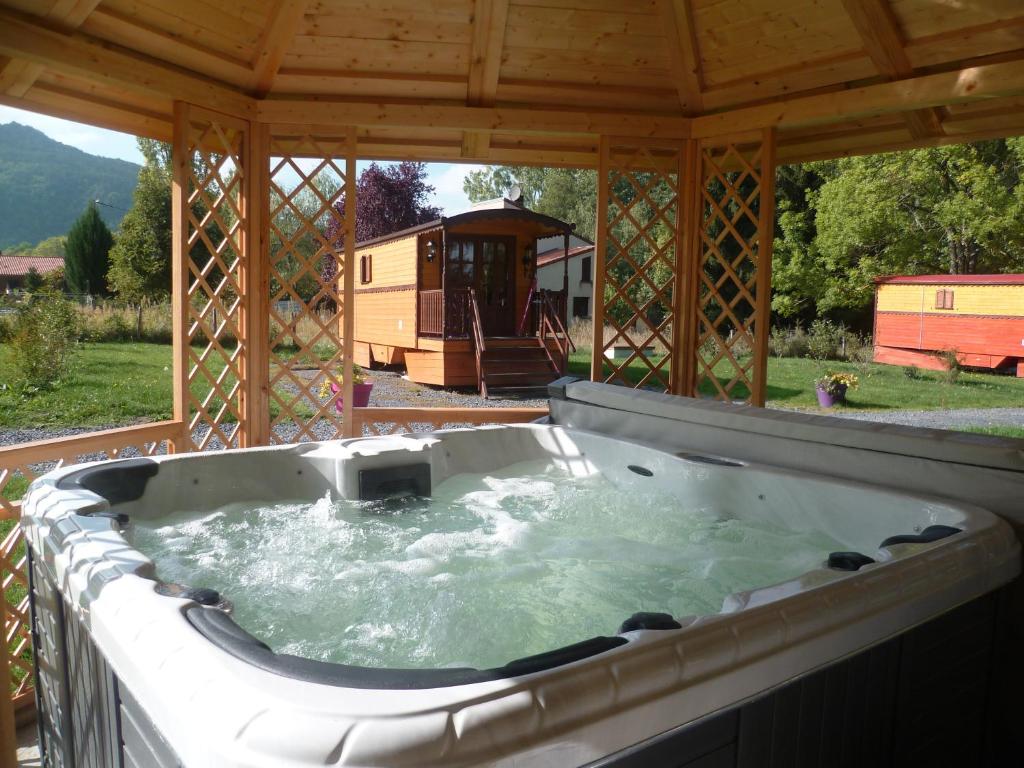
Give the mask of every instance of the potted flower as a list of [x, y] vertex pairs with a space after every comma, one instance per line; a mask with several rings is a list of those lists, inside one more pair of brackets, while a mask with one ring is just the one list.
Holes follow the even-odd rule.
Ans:
[[[353, 407], [368, 407], [370, 395], [373, 387], [373, 382], [367, 381], [364, 371], [360, 366], [353, 364]], [[336, 380], [327, 375], [321, 384], [319, 394], [321, 398], [334, 397], [336, 411], [340, 414], [343, 410], [343, 398], [341, 394], [343, 387], [343, 376], [339, 374]]]
[[826, 408], [833, 407], [836, 403], [845, 402], [846, 393], [848, 389], [852, 389], [858, 387], [858, 380], [855, 374], [828, 372], [815, 380], [816, 391], [819, 404]]

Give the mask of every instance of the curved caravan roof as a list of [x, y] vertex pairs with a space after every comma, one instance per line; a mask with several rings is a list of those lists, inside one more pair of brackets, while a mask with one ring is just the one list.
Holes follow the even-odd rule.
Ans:
[[572, 233], [575, 228], [575, 224], [568, 223], [553, 217], [523, 208], [485, 208], [475, 209], [448, 217], [444, 217], [378, 237], [356, 243], [356, 248], [363, 248], [437, 229], [463, 229], [476, 223], [487, 222], [529, 223], [534, 225], [538, 237]]

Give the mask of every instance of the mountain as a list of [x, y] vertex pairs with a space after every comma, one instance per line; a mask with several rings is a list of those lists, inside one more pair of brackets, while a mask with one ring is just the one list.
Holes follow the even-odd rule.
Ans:
[[13, 122], [0, 125], [0, 249], [26, 242], [34, 244], [48, 237], [65, 234], [90, 201], [98, 199], [117, 208], [98, 207], [102, 216], [113, 231], [130, 205], [140, 166], [126, 161], [95, 156], [51, 139], [36, 129]]

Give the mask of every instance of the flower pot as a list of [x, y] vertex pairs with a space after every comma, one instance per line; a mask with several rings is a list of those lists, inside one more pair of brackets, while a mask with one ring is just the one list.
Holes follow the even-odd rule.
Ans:
[[847, 389], [846, 385], [840, 385], [833, 394], [822, 388], [816, 388], [817, 398], [820, 406], [824, 408], [832, 408], [836, 403], [844, 402]]
[[[354, 407], [367, 407], [373, 386], [372, 381], [360, 384], [353, 384], [353, 403]], [[335, 400], [336, 413], [343, 413], [343, 398], [340, 394], [343, 388], [338, 384], [333, 382], [331, 384], [331, 391], [338, 395]]]

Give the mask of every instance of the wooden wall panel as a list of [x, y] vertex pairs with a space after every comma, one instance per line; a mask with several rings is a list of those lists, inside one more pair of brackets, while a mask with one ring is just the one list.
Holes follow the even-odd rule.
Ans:
[[1024, 317], [1009, 318], [974, 316], [879, 312], [876, 316], [875, 343], [882, 346], [926, 350], [954, 350], [964, 353], [1024, 357]]
[[[876, 296], [876, 312], [933, 312], [943, 315], [992, 315], [1016, 317], [1024, 317], [1024, 285], [968, 285], [952, 282], [945, 284], [879, 284]], [[941, 290], [953, 291], [954, 305], [952, 309], [935, 309], [936, 292]]]
[[417, 294], [415, 289], [380, 292], [360, 292], [358, 288], [354, 299], [355, 313], [355, 340], [371, 343], [411, 348], [416, 348], [416, 300]]
[[371, 255], [371, 283], [363, 283], [358, 271], [355, 277], [355, 289], [359, 291], [370, 288], [416, 285], [417, 235], [412, 235], [404, 238], [357, 249], [355, 266], [358, 270], [361, 256]]

